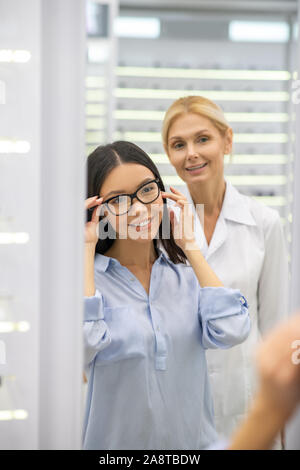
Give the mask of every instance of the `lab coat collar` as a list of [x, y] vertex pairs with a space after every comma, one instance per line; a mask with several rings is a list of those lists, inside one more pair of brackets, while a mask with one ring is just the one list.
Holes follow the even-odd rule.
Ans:
[[252, 215], [245, 196], [240, 193], [230, 182], [226, 180], [226, 187], [224, 199], [222, 208], [221, 213], [224, 218], [239, 223], [252, 226], [256, 226], [256, 222]]
[[228, 228], [225, 220], [229, 220], [237, 223], [251, 225], [256, 225], [256, 223], [247, 204], [246, 197], [241, 194], [233, 187], [229, 181], [226, 180], [226, 188], [222, 208], [216, 224], [212, 238], [209, 245], [207, 243], [203, 228], [200, 222], [199, 218], [196, 214], [195, 207], [189, 192], [188, 192], [187, 197], [192, 206], [194, 214], [195, 234], [197, 243], [206, 259], [207, 259], [221, 247], [225, 241], [228, 235]]
[[[225, 194], [221, 211], [219, 219], [222, 218], [233, 221], [239, 223], [249, 225], [256, 225], [255, 219], [253, 217], [247, 203], [246, 197], [239, 192], [228, 180], [225, 180], [226, 184]], [[187, 199], [193, 206], [194, 209], [194, 203], [188, 190]]]

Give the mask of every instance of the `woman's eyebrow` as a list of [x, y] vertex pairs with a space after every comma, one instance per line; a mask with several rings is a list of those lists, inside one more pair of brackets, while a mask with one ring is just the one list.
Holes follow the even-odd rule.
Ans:
[[[204, 129], [200, 131], [198, 131], [193, 135], [195, 136], [206, 132], [210, 132], [209, 131], [208, 129]], [[169, 141], [171, 141], [177, 139], [183, 139], [183, 137], [181, 136], [174, 136], [170, 138]]]
[[[106, 198], [111, 195], [118, 194], [122, 194], [126, 193], [126, 190], [117, 190], [109, 192], [106, 196], [103, 196]], [[137, 187], [138, 188], [148, 181], [150, 181], [154, 179], [155, 178], [149, 177], [148, 177], [142, 181]]]

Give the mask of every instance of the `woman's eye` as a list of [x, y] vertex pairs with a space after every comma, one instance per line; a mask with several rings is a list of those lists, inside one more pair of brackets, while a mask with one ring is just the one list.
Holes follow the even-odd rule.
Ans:
[[120, 202], [119, 197], [117, 197], [109, 202], [111, 203], [109, 204], [116, 205], [114, 204], [119, 204]]
[[148, 192], [152, 190], [154, 188], [152, 187], [147, 186], [146, 188], [143, 188], [142, 192]]
[[198, 141], [203, 142], [205, 142], [209, 139], [207, 137], [203, 137], [203, 136], [199, 138]]
[[177, 143], [176, 143], [172, 146], [176, 149], [178, 149], [183, 147], [183, 143], [179, 142]]

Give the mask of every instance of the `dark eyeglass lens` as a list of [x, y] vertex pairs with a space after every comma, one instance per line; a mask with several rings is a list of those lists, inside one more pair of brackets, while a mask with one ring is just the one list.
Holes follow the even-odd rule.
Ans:
[[111, 212], [118, 215], [124, 213], [126, 213], [129, 209], [131, 201], [129, 196], [118, 196], [110, 201], [109, 200], [108, 206]]
[[152, 182], [144, 186], [138, 191], [137, 195], [140, 201], [147, 203], [149, 203], [153, 201], [157, 198], [159, 193], [159, 189], [157, 184], [156, 182]]

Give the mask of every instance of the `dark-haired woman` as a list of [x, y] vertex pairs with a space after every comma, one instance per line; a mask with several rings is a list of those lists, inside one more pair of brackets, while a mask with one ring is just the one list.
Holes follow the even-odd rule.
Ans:
[[[250, 323], [246, 300], [237, 289], [226, 289], [208, 265], [196, 244], [185, 197], [177, 191], [166, 193], [156, 166], [140, 148], [129, 142], [117, 142], [97, 149], [88, 158], [88, 197], [85, 208], [90, 209], [85, 231], [85, 372], [88, 378], [88, 386], [83, 442], [84, 449], [203, 449], [217, 440], [213, 416], [213, 408], [206, 367], [205, 348], [229, 348], [243, 341], [249, 335]], [[175, 219], [173, 211], [168, 212], [166, 198], [172, 199], [181, 210], [180, 220]], [[180, 225], [181, 237], [173, 238]]]

